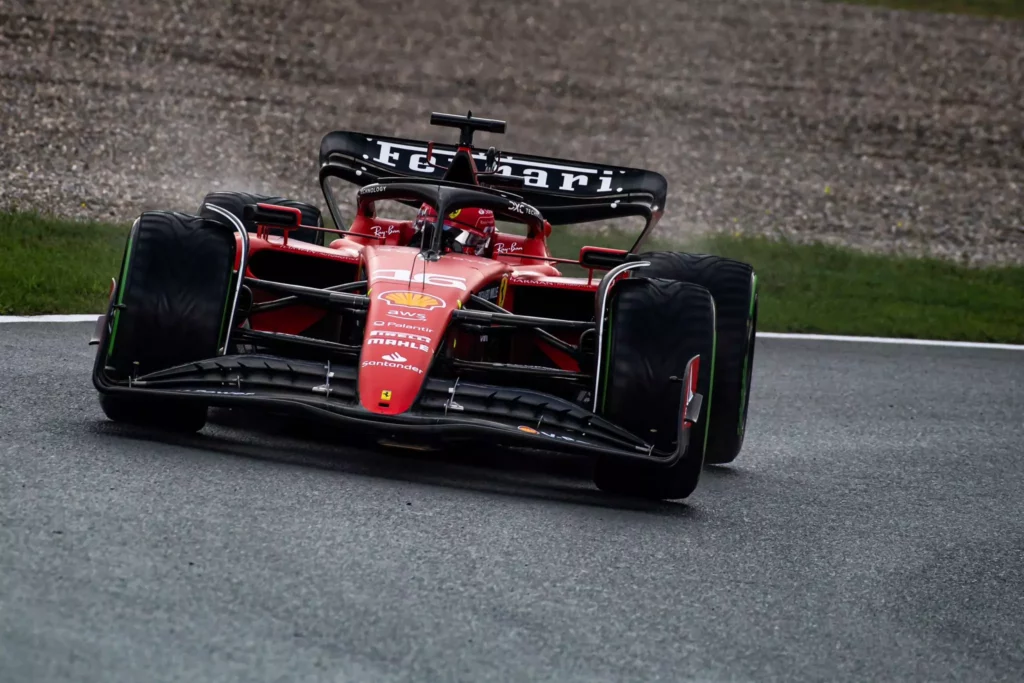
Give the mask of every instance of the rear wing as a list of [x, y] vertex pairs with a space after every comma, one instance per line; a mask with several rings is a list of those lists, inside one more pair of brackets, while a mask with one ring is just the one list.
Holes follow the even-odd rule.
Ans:
[[[524, 178], [522, 186], [512, 189], [503, 184], [498, 186], [509, 190], [537, 208], [552, 225], [564, 225], [639, 215], [646, 219], [645, 235], [663, 214], [667, 195], [667, 180], [660, 174], [647, 170], [512, 153], [501, 153], [497, 162], [497, 173], [506, 176], [518, 176]], [[327, 177], [337, 177], [363, 187], [388, 177], [434, 178], [441, 180], [455, 156], [458, 145], [434, 143], [348, 131], [337, 131], [326, 134], [322, 141], [319, 156], [321, 185], [329, 204], [333, 203], [326, 185]], [[482, 184], [486, 185], [487, 152], [473, 146], [472, 153]], [[429, 147], [433, 165], [427, 161]]]

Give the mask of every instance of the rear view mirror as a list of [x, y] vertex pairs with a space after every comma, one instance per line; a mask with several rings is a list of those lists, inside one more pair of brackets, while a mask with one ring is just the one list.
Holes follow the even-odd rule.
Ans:
[[582, 266], [590, 268], [603, 269], [611, 269], [625, 262], [629, 253], [625, 250], [591, 246], [585, 246], [580, 249], [579, 261]]
[[286, 207], [263, 203], [245, 205], [243, 212], [244, 218], [259, 225], [287, 228], [297, 228], [301, 226], [302, 214], [298, 208]]

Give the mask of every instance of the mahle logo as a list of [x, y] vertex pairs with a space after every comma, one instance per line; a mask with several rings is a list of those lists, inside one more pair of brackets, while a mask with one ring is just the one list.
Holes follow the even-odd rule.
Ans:
[[429, 353], [430, 349], [428, 345], [413, 341], [389, 338], [369, 338], [366, 343], [369, 346], [375, 345], [394, 346], [420, 351], [424, 353]]

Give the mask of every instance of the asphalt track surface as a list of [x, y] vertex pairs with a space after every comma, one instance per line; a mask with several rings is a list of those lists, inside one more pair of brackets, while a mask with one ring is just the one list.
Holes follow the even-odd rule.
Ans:
[[164, 437], [104, 421], [90, 383], [89, 325], [33, 323], [0, 326], [0, 676], [1, 681], [532, 681], [1017, 680], [1024, 669], [1024, 557], [1022, 432], [1024, 360], [1014, 352], [782, 340], [759, 341], [748, 445], [734, 467], [709, 470], [687, 503], [645, 503], [604, 496], [592, 488], [582, 463], [482, 450], [478, 456], [387, 453], [295, 438], [284, 425], [223, 415], [196, 437]]

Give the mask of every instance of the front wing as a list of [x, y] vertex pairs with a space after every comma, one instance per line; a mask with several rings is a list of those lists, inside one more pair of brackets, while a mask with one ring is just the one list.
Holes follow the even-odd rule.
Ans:
[[686, 406], [690, 377], [681, 378], [679, 435], [676, 449], [670, 453], [660, 453], [635, 435], [566, 399], [530, 390], [432, 378], [426, 380], [420, 396], [411, 411], [398, 415], [382, 415], [368, 411], [359, 404], [356, 388], [356, 367], [266, 355], [226, 355], [171, 368], [121, 382], [111, 380], [103, 367], [101, 351], [94, 368], [93, 382], [99, 392], [125, 396], [173, 398], [226, 407], [257, 407], [311, 417], [326, 422], [388, 436], [428, 440], [491, 439], [509, 444], [560, 452], [621, 458], [669, 466], [686, 456], [691, 428], [700, 411], [701, 396], [694, 396]]

